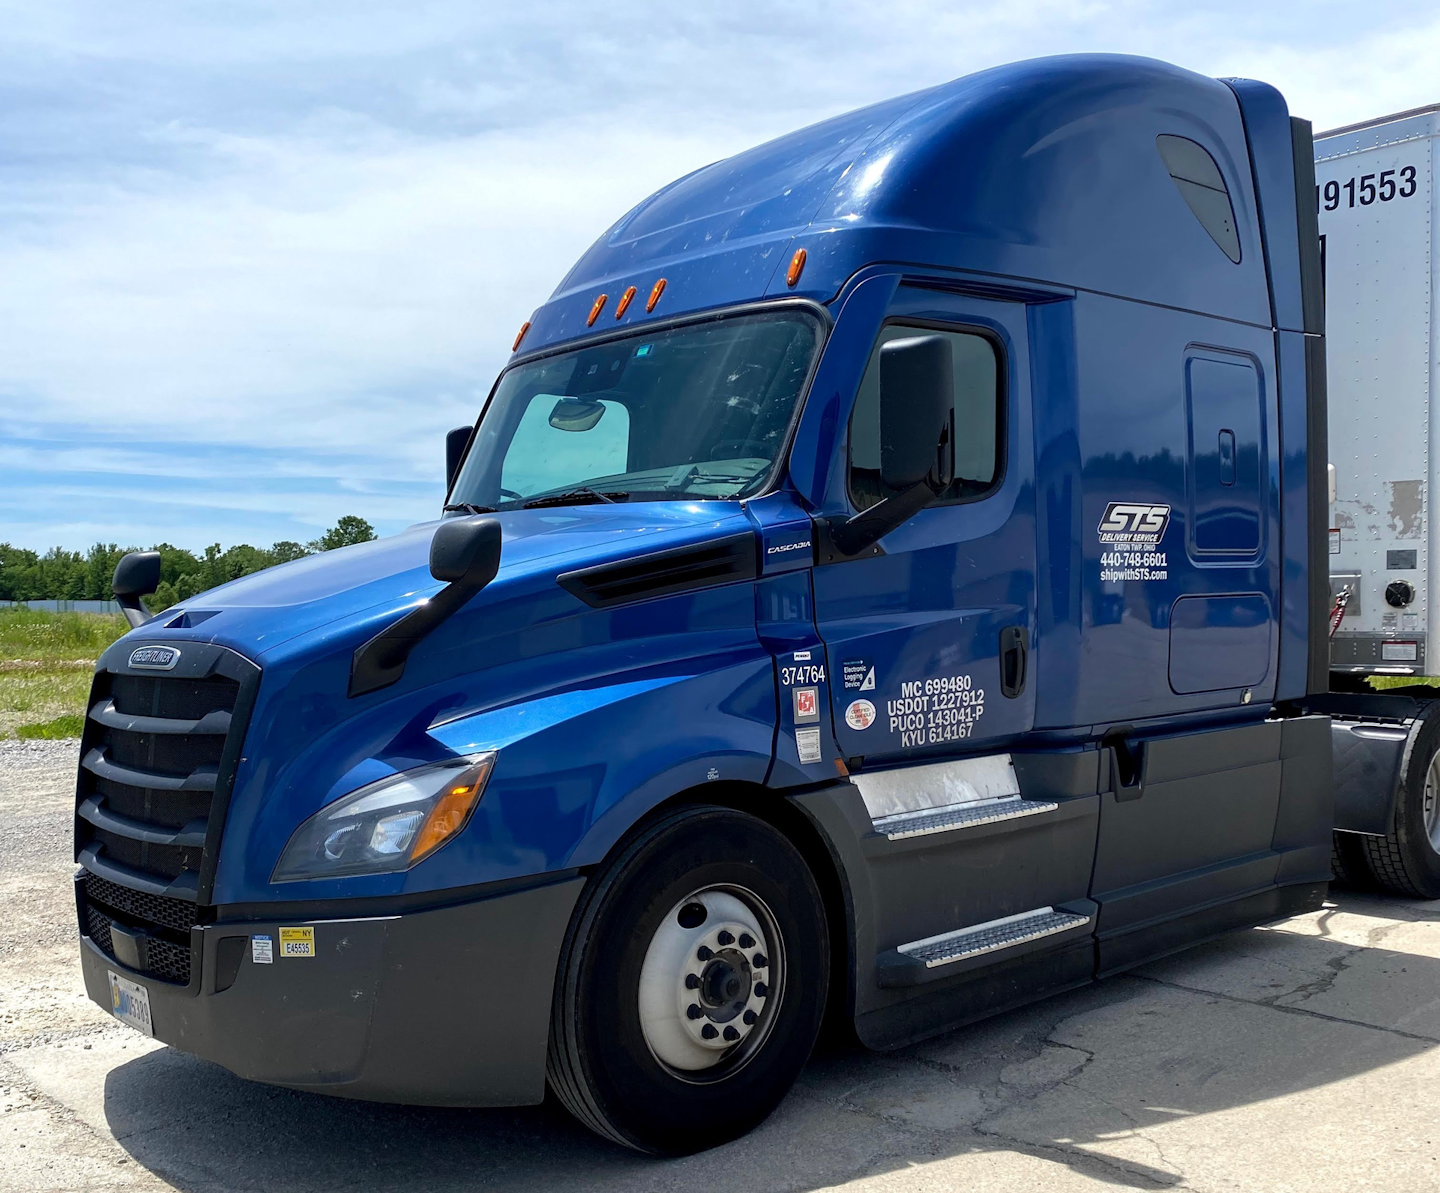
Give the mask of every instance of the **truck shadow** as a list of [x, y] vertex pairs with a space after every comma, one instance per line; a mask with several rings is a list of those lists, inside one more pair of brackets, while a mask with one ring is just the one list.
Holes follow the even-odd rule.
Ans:
[[260, 1086], [166, 1048], [111, 1069], [106, 1079], [104, 1108], [110, 1131], [134, 1160], [181, 1190], [473, 1189], [670, 1189], [702, 1183], [707, 1190], [810, 1189], [977, 1153], [1009, 1153], [1039, 1181], [1053, 1163], [1117, 1187], [1162, 1188], [1185, 1180], [1172, 1151], [1144, 1143], [1145, 1131], [1178, 1129], [1211, 1148], [1226, 1146], [1189, 1120], [1357, 1079], [1382, 1084], [1378, 1070], [1427, 1052], [1440, 1043], [1440, 1009], [1424, 1009], [1420, 992], [1440, 989], [1440, 961], [1390, 943], [1394, 928], [1437, 937], [1425, 945], [1440, 953], [1440, 904], [1402, 904], [1341, 890], [1332, 905], [1294, 930], [1242, 932], [1123, 976], [885, 1056], [833, 1042], [822, 1048], [776, 1116], [748, 1138], [699, 1157], [657, 1162], [592, 1138], [553, 1103], [520, 1110], [469, 1111], [366, 1104]]

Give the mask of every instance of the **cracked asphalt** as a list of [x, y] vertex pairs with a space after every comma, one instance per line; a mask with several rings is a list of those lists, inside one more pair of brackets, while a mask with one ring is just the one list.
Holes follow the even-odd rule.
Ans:
[[1404, 902], [1339, 891], [1324, 911], [1229, 937], [1122, 977], [887, 1055], [831, 1047], [815, 1058], [776, 1115], [751, 1137], [702, 1156], [663, 1163], [627, 1153], [590, 1136], [553, 1105], [514, 1111], [453, 1111], [368, 1105], [257, 1086], [148, 1040], [113, 1021], [84, 998], [75, 957], [69, 837], [75, 743], [0, 742], [0, 1077], [0, 1189], [7, 1190], [501, 1190], [735, 1190], [1148, 1189], [1243, 1190], [1440, 1190], [1436, 1103], [1440, 1086], [1440, 903]]

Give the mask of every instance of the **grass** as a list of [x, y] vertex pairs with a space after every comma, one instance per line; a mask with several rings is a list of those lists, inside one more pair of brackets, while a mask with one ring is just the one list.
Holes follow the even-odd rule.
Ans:
[[48, 739], [80, 736], [95, 658], [129, 628], [123, 616], [33, 611], [23, 609], [0, 609], [0, 736]]

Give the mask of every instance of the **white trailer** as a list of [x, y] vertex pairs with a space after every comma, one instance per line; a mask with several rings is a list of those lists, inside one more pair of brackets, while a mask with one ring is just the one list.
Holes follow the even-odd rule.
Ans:
[[1343, 610], [1332, 612], [1332, 671], [1355, 674], [1428, 675], [1427, 650], [1440, 640], [1440, 556], [1430, 509], [1440, 474], [1440, 404], [1430, 397], [1440, 385], [1440, 367], [1434, 354], [1440, 293], [1440, 262], [1434, 250], [1435, 177], [1440, 108], [1439, 104], [1317, 134], [1315, 138], [1317, 200], [1326, 300], [1330, 461], [1334, 470], [1329, 559], [1333, 594], [1345, 597]]

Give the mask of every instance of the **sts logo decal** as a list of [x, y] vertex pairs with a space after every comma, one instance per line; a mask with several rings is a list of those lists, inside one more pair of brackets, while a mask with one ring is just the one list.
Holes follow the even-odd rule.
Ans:
[[1121, 543], [1143, 545], [1157, 545], [1164, 536], [1170, 518], [1171, 508], [1168, 504], [1110, 502], [1098, 527], [1099, 542], [1109, 544]]

